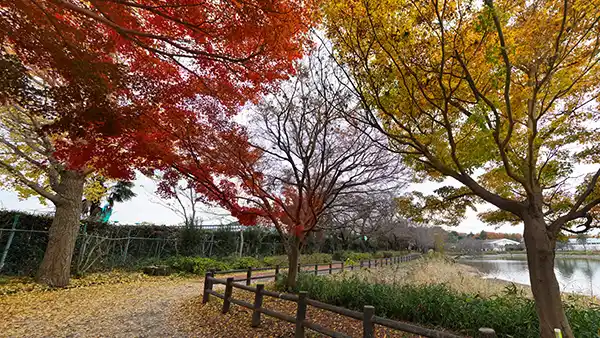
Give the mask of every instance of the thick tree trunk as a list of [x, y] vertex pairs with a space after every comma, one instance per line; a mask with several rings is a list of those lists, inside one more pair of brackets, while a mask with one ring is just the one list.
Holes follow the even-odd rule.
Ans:
[[543, 219], [529, 218], [524, 220], [525, 225], [524, 236], [526, 247], [531, 286], [535, 301], [536, 309], [540, 322], [540, 337], [545, 338], [550, 338], [554, 337], [554, 329], [561, 329], [564, 338], [574, 338], [573, 334], [563, 308], [561, 298], [559, 285], [554, 272], [555, 247], [556, 241], [554, 237], [547, 230], [546, 225]]
[[81, 174], [73, 171], [65, 171], [61, 174], [60, 181], [57, 193], [61, 198], [55, 203], [55, 213], [53, 221], [49, 230], [49, 238], [45, 254], [37, 274], [36, 279], [39, 283], [43, 283], [51, 286], [62, 287], [68, 285], [70, 276], [71, 261], [80, 225], [81, 207], [81, 203], [83, 194], [84, 178]]
[[296, 285], [298, 273], [298, 268], [300, 252], [300, 241], [294, 237], [290, 242], [287, 253], [288, 257], [288, 262], [289, 268], [287, 280], [286, 285], [288, 289], [293, 289]]

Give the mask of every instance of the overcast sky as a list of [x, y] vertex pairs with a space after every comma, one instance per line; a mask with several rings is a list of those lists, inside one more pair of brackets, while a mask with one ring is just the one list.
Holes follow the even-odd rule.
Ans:
[[[138, 175], [135, 184], [134, 192], [138, 195], [133, 199], [124, 203], [119, 203], [115, 205], [111, 219], [111, 221], [117, 221], [122, 224], [132, 224], [144, 222], [171, 225], [182, 223], [182, 219], [174, 212], [163, 205], [168, 201], [160, 200], [154, 193], [156, 186], [152, 180], [142, 175]], [[10, 210], [19, 210], [36, 213], [53, 213], [53, 205], [49, 204], [45, 206], [39, 203], [38, 198], [32, 198], [25, 200], [19, 200], [17, 194], [11, 191], [4, 191], [0, 190], [0, 208]], [[483, 223], [478, 220], [475, 212], [470, 211], [464, 221], [458, 227], [448, 228], [461, 232], [471, 232], [476, 233], [482, 230], [500, 232], [522, 232], [522, 226], [504, 226], [498, 229]], [[226, 223], [234, 219], [215, 216], [215, 214], [223, 214], [224, 210], [210, 209], [210, 214], [202, 214], [204, 224]], [[425, 185], [418, 190], [424, 191], [431, 190], [433, 185], [429, 186]]]

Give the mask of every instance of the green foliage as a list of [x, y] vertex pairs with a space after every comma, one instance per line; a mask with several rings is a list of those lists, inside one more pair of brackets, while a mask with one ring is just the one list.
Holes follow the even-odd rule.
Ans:
[[303, 264], [327, 264], [332, 262], [332, 256], [331, 254], [323, 253], [313, 253], [311, 254], [305, 255], [301, 255], [300, 258], [300, 263]]
[[288, 262], [288, 259], [286, 255], [279, 255], [275, 256], [270, 256], [263, 258], [263, 261], [266, 266], [274, 266], [278, 265], [282, 266], [286, 266]]
[[[370, 284], [356, 277], [352, 277], [340, 280], [320, 277], [308, 274], [299, 274], [296, 290], [307, 291], [310, 298], [355, 310], [361, 310], [365, 304], [374, 305], [377, 315], [393, 319], [407, 321], [433, 327], [439, 327], [474, 336], [480, 327], [493, 327], [500, 337], [521, 337], [526, 338], [539, 336], [538, 329], [538, 321], [533, 300], [521, 296], [509, 290], [505, 294], [487, 298], [453, 291], [443, 285], [404, 285]], [[598, 337], [597, 333], [600, 328], [600, 308], [583, 308], [569, 305], [566, 310], [576, 337]], [[281, 289], [285, 285], [281, 283], [276, 286]]]
[[[237, 269], [244, 269], [250, 267], [273, 267], [277, 265], [284, 267], [288, 265], [287, 256], [279, 255], [281, 256], [270, 256], [260, 259], [253, 257], [228, 257], [220, 259], [207, 258], [203, 257], [177, 256], [169, 258], [165, 260], [145, 260], [146, 265], [167, 265], [176, 272], [198, 274], [202, 274], [210, 270], [215, 270], [219, 271]], [[315, 253], [313, 254], [301, 255], [300, 260], [301, 264], [327, 264], [332, 262], [331, 254]]]
[[232, 269], [242, 269], [250, 267], [264, 267], [265, 263], [257, 258], [253, 257], [234, 257], [236, 258], [225, 259], [225, 262], [228, 262]]
[[180, 233], [179, 241], [180, 247], [180, 253], [183, 255], [193, 255], [196, 251], [196, 246], [203, 241], [204, 235], [200, 230], [188, 227], [185, 227]]
[[405, 255], [408, 253], [405, 251], [395, 251], [388, 250], [384, 251], [378, 251], [374, 253], [363, 252], [343, 251], [337, 251], [332, 254], [332, 259], [338, 261], [345, 261], [349, 260], [357, 262], [371, 259], [390, 258]]
[[209, 258], [199, 257], [188, 257], [179, 256], [170, 258], [166, 262], [166, 264], [171, 267], [174, 271], [179, 272], [198, 274], [202, 274], [210, 270], [227, 270], [231, 269], [231, 266], [224, 262]]
[[358, 261], [371, 259], [374, 256], [370, 253], [355, 252], [349, 251], [335, 251], [332, 256], [333, 260], [340, 261], [352, 260], [353, 261]]
[[[333, 258], [331, 254], [321, 253], [313, 253], [309, 254], [305, 254], [300, 256], [300, 264], [326, 264], [331, 263]], [[263, 258], [263, 261], [266, 266], [274, 266], [278, 265], [283, 266], [288, 266], [288, 257], [285, 255], [279, 255], [277, 256], [272, 256]]]

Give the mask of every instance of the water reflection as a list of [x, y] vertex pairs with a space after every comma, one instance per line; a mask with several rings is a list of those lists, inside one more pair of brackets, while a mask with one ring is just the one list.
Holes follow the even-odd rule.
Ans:
[[[572, 292], [590, 295], [600, 295], [600, 260], [561, 258], [556, 258], [555, 271], [562, 292]], [[473, 266], [485, 274], [489, 278], [494, 278], [530, 285], [527, 263], [524, 257], [520, 258], [504, 259], [464, 259], [459, 262]]]

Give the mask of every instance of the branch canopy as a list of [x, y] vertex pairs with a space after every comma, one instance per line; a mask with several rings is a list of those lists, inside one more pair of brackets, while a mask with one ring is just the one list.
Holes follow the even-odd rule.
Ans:
[[[363, 121], [375, 126], [388, 137], [393, 150], [403, 155], [404, 161], [423, 178], [453, 177], [480, 198], [518, 217], [528, 211], [555, 224], [556, 231], [569, 219], [583, 218], [597, 203], [591, 196], [600, 191], [597, 181], [579, 179], [573, 173], [578, 164], [589, 163], [599, 164], [600, 118], [597, 105], [600, 86], [600, 1], [585, 1], [476, 1], [348, 0], [327, 2], [324, 9], [328, 36], [334, 42], [335, 55], [351, 76], [357, 94], [368, 109]], [[582, 196], [588, 203], [577, 203]], [[585, 196], [586, 186], [593, 192]]]

